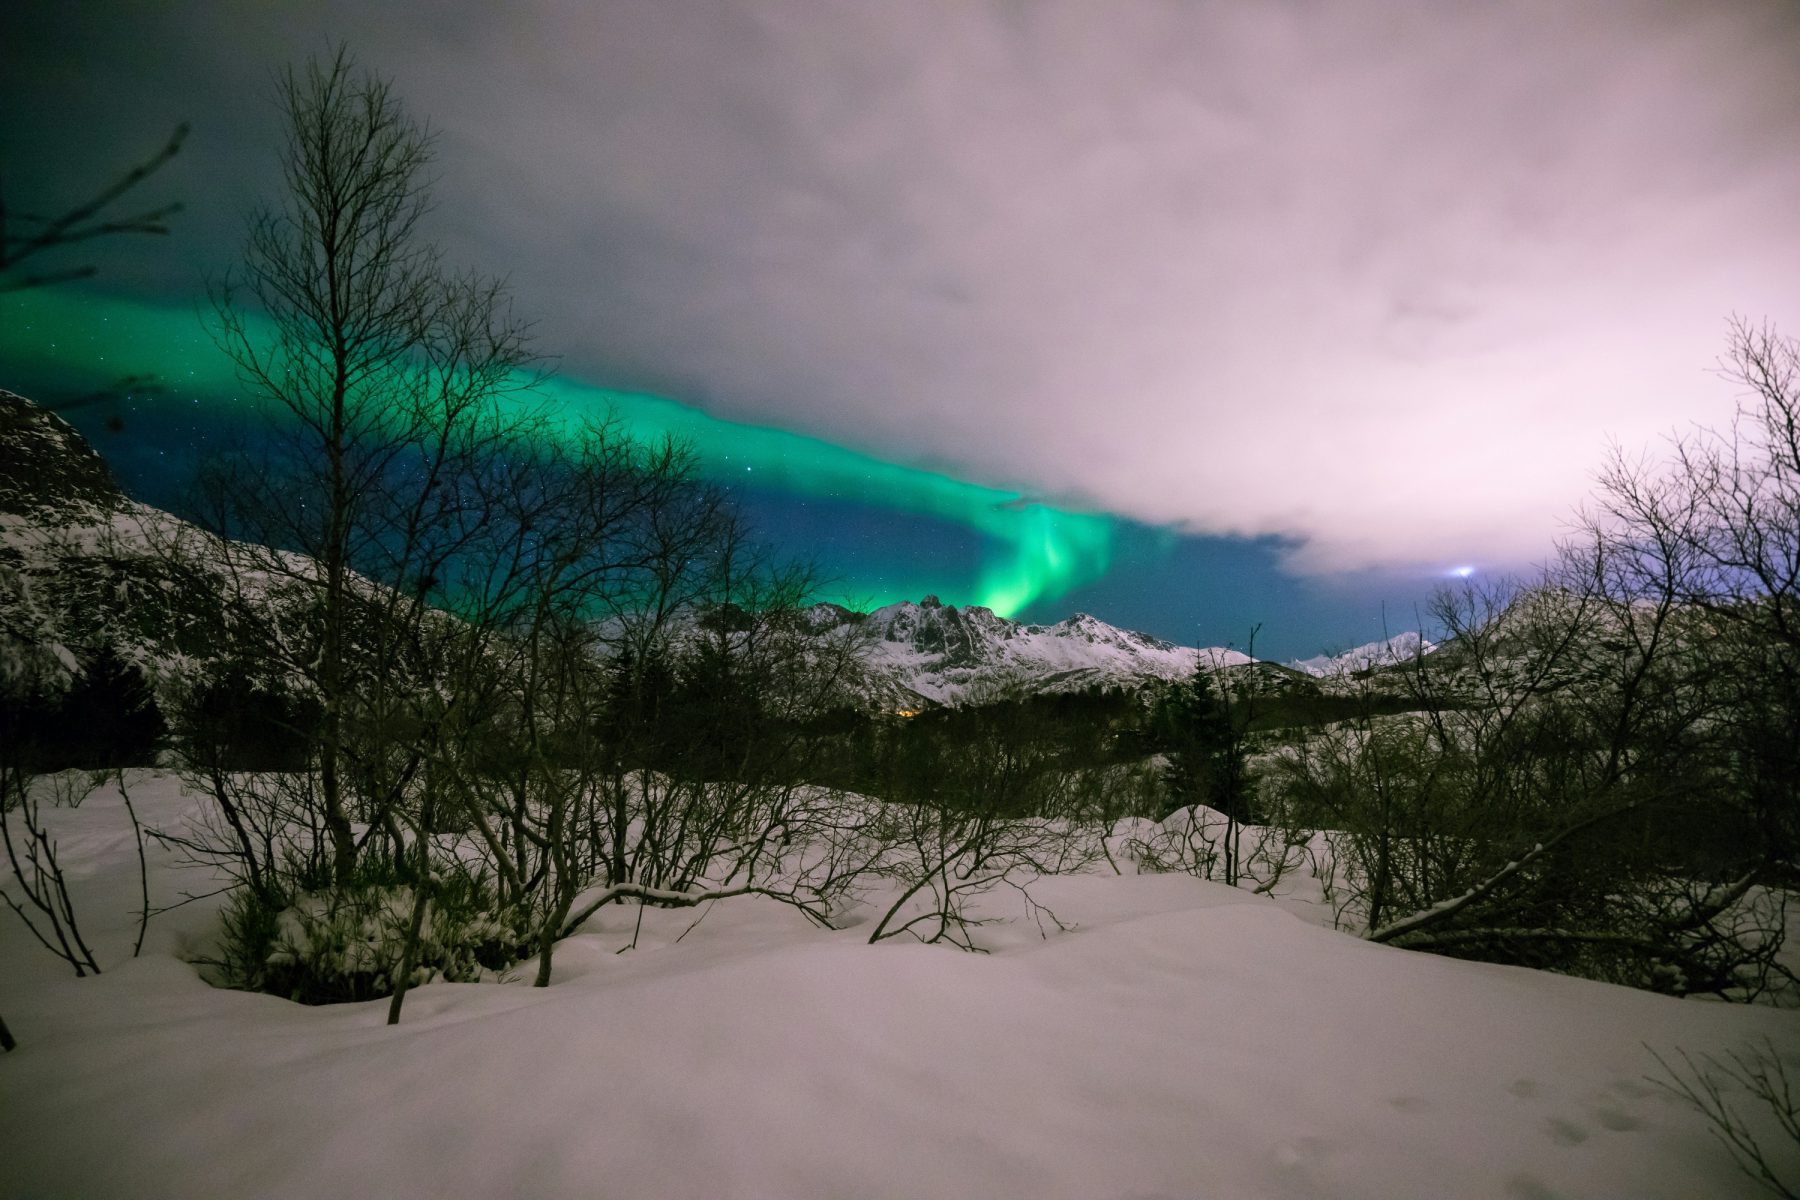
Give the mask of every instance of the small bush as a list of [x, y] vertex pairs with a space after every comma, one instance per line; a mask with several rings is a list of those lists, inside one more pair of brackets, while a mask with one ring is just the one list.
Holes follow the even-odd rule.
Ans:
[[[404, 952], [415, 895], [413, 888], [387, 877], [361, 879], [350, 888], [269, 896], [245, 889], [226, 908], [221, 956], [215, 963], [226, 986], [280, 995], [306, 1005], [362, 1001], [390, 995]], [[409, 985], [415, 986], [438, 979], [472, 983], [506, 970], [528, 953], [517, 914], [499, 914], [488, 882], [480, 877], [457, 876], [433, 881]]]

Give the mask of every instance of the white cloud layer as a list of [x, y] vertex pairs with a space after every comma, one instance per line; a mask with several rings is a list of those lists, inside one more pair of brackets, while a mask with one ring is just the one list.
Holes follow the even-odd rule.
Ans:
[[1719, 422], [1733, 397], [1709, 375], [1729, 313], [1800, 327], [1800, 16], [1787, 3], [1213, 4], [1112, 1], [635, 3], [464, 4], [429, 19], [328, 6], [273, 27], [233, 5], [193, 18], [183, 77], [199, 62], [221, 86], [259, 86], [266, 66], [342, 36], [443, 131], [443, 213], [463, 256], [504, 267], [570, 372], [696, 400], [724, 416], [790, 426], [892, 457], [1199, 532], [1293, 535], [1297, 570], [1516, 562], [1542, 557], [1611, 438], [1637, 446], [1686, 421]]

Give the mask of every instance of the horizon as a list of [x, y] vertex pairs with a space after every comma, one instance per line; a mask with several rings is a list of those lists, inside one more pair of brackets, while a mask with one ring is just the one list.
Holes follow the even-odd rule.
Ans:
[[[725, 489], [772, 548], [801, 559], [812, 553], [835, 578], [815, 598], [863, 611], [936, 593], [958, 607], [979, 606], [1027, 624], [1053, 624], [1077, 612], [1090, 612], [1109, 624], [1185, 646], [1244, 648], [1255, 636], [1261, 656], [1277, 662], [1342, 652], [1414, 627], [1412, 620], [1390, 629], [1389, 612], [1419, 611], [1433, 586], [1451, 579], [1372, 572], [1330, 580], [1288, 577], [1277, 565], [1287, 546], [1280, 538], [1201, 538], [1103, 513], [1063, 509], [935, 472], [890, 462], [789, 431], [730, 422], [671, 400], [552, 378], [533, 392], [567, 417], [613, 410], [636, 437], [681, 436], [700, 449], [700, 477]], [[87, 438], [131, 497], [185, 517], [189, 481], [207, 454], [264, 435], [262, 410], [234, 395], [240, 388], [193, 306], [154, 304], [82, 288], [0, 295], [8, 337], [0, 342], [1, 385], [58, 413]], [[134, 388], [120, 388], [120, 361], [149, 376]]]

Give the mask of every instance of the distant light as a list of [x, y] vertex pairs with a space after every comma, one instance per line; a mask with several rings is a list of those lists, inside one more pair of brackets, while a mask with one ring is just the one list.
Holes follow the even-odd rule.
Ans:
[[1476, 572], [1476, 567], [1472, 565], [1465, 565], [1452, 568], [1446, 572], [1447, 575], [1465, 579], [1470, 577]]

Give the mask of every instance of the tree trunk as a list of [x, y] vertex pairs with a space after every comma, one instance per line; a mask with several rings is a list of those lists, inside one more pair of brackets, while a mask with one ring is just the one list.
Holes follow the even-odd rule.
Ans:
[[407, 936], [402, 953], [399, 969], [393, 982], [393, 990], [386, 1022], [389, 1026], [398, 1023], [406, 994], [409, 989], [411, 976], [416, 964], [417, 949], [427, 901], [427, 889], [422, 881], [416, 884], [415, 896]]
[[415, 896], [398, 974], [394, 981], [387, 1021], [389, 1025], [397, 1024], [415, 965], [424, 916], [429, 897], [431, 878], [431, 867], [429, 853], [429, 834], [435, 814], [435, 798], [428, 794], [422, 805], [419, 829], [417, 834], [418, 860], [414, 881]]

